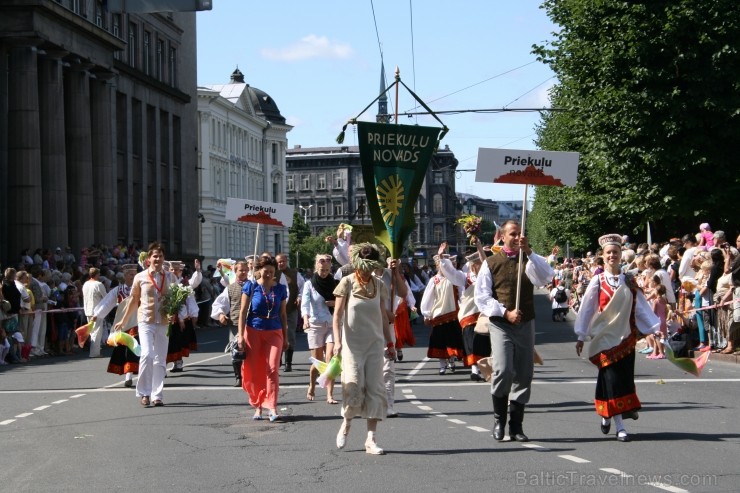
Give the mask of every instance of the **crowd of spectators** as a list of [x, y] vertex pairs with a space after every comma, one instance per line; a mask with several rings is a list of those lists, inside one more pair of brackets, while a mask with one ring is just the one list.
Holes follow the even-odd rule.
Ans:
[[[622, 259], [622, 271], [634, 277], [662, 322], [661, 333], [647, 338], [645, 352], [651, 360], [664, 358], [659, 340], [669, 338], [671, 332], [682, 332], [689, 335], [688, 342], [695, 351], [711, 351], [729, 354], [737, 351], [740, 333], [740, 235], [732, 239], [736, 245], [731, 245], [724, 231], [711, 231], [709, 224], [702, 223], [698, 234], [689, 234], [660, 243], [632, 244], [627, 236], [623, 236]], [[557, 303], [554, 298], [558, 284], [568, 291], [570, 308], [577, 312], [580, 305], [580, 299], [593, 276], [603, 271], [600, 252], [588, 252], [584, 258], [559, 258], [557, 247], [548, 258], [556, 273], [549, 297], [553, 300], [553, 319]]]
[[[21, 252], [17, 262], [3, 270], [2, 290], [0, 290], [0, 365], [25, 363], [34, 358], [70, 356], [80, 351], [76, 344], [75, 329], [87, 323], [83, 309], [82, 288], [87, 279], [91, 267], [96, 267], [100, 274], [98, 279], [108, 292], [123, 281], [122, 265], [137, 263], [141, 249], [138, 245], [108, 247], [104, 245], [94, 245], [82, 249], [77, 259], [70, 247], [50, 249], [25, 249]], [[211, 304], [222, 288], [218, 278], [214, 278], [215, 269], [211, 265], [204, 273], [204, 280], [195, 291], [200, 309], [199, 325], [204, 326], [212, 325], [209, 316]], [[114, 316], [114, 312], [109, 315], [108, 329]], [[107, 336], [101, 339], [104, 345]], [[185, 277], [190, 273], [186, 268]]]

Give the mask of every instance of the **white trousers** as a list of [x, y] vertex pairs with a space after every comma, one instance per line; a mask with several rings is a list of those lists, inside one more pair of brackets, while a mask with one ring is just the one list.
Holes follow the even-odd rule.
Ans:
[[162, 324], [139, 322], [138, 327], [141, 349], [139, 368], [139, 376], [136, 387], [136, 397], [150, 396], [151, 400], [162, 400], [164, 383], [166, 372], [166, 361], [168, 345], [167, 324]]
[[[89, 357], [96, 357], [100, 356], [101, 348], [101, 339], [104, 335], [104, 319], [98, 318], [94, 323], [92, 329], [90, 333], [90, 350]], [[89, 322], [92, 317], [87, 317]]]

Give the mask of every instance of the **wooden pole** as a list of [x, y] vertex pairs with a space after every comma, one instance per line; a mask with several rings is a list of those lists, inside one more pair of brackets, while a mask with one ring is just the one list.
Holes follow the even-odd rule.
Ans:
[[395, 98], [394, 119], [395, 123], [398, 124], [398, 115], [399, 93], [400, 70], [396, 65], [395, 74], [395, 79], [396, 83], [395, 88]]
[[[520, 247], [519, 251], [518, 270], [517, 282], [516, 299], [515, 310], [518, 311], [520, 304], [521, 280], [522, 271], [523, 267], [523, 251]], [[528, 184], [525, 184], [524, 192], [524, 196], [522, 210], [522, 218], [520, 232], [520, 237], [525, 235], [525, 229], [527, 209], [527, 202]]]
[[251, 278], [254, 279], [254, 271], [257, 260], [256, 261], [257, 255], [258, 242], [260, 227], [260, 223], [257, 223], [257, 228], [256, 232], [254, 250], [254, 254], [251, 271]]

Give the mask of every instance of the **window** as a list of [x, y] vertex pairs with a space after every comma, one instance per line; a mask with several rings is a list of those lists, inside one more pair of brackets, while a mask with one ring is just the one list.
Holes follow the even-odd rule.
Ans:
[[301, 175], [301, 189], [304, 190], [309, 190], [310, 186], [310, 179], [309, 175]]
[[438, 214], [443, 213], [444, 211], [444, 207], [442, 194], [437, 193], [433, 197], [433, 213]]
[[363, 176], [361, 172], [360, 172], [355, 175], [356, 177], [356, 188], [361, 189], [365, 188], [364, 187], [364, 181]]
[[165, 69], [164, 71], [165, 57], [165, 50], [164, 41], [160, 39], [157, 40], [156, 65], [156, 77], [159, 81], [163, 80]]
[[333, 207], [334, 216], [342, 216], [343, 214], [343, 207], [341, 202], [334, 202]]
[[95, 23], [99, 28], [104, 28], [103, 5], [103, 0], [96, 0], [95, 9]]
[[144, 31], [143, 42], [143, 59], [142, 68], [145, 74], [150, 75], [152, 70], [151, 63], [151, 32]]
[[441, 225], [434, 225], [433, 230], [433, 239], [434, 243], [439, 243], [442, 241], [443, 233], [443, 226]]
[[317, 177], [317, 189], [321, 190], [325, 190], [326, 188], [326, 175], [324, 174], [319, 174]]
[[440, 172], [434, 172], [433, 179], [433, 184], [444, 184], [444, 173]]
[[343, 184], [342, 175], [338, 173], [334, 174], [333, 179], [334, 189], [341, 189], [343, 188]]
[[325, 218], [327, 215], [327, 205], [324, 203], [319, 203], [318, 206], [317, 213], [319, 218]]
[[133, 23], [129, 23], [128, 50], [128, 61], [129, 65], [135, 68], [137, 64], [136, 65], [137, 53], [137, 25]]
[[113, 14], [112, 17], [112, 34], [116, 37], [120, 38], [120, 34], [121, 16], [120, 14]]
[[286, 179], [286, 190], [289, 191], [294, 191], [294, 179], [293, 175], [289, 175]]
[[279, 164], [278, 148], [278, 144], [276, 143], [272, 143], [272, 162], [273, 166], [277, 167]]
[[169, 84], [173, 87], [177, 87], [177, 51], [175, 47], [170, 47], [169, 52]]

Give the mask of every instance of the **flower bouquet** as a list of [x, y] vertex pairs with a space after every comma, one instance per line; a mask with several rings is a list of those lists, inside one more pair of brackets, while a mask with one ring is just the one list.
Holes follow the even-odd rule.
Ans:
[[[169, 285], [169, 287], [166, 293], [162, 299], [162, 310], [169, 320], [177, 314], [186, 301], [189, 295], [193, 293], [193, 291], [191, 287], [174, 283]], [[167, 336], [169, 337], [171, 324], [170, 322], [167, 332]]]
[[461, 224], [465, 233], [471, 245], [475, 244], [477, 240], [477, 236], [481, 231], [482, 217], [471, 214], [465, 214], [456, 220], [456, 223]]

